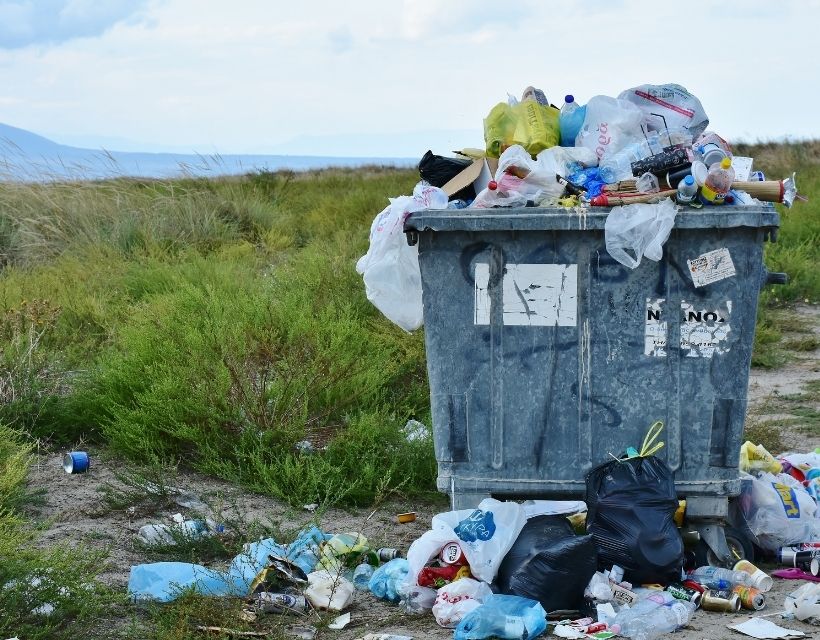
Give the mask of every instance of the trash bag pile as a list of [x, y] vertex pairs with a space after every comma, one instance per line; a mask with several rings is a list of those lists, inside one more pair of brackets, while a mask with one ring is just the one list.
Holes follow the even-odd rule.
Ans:
[[484, 120], [485, 149], [463, 149], [456, 158], [437, 155], [428, 150], [418, 163], [421, 181], [411, 196], [396, 198], [372, 223], [369, 252], [357, 262], [357, 271], [363, 275], [368, 299], [396, 324], [409, 332], [422, 326], [421, 281], [418, 264], [418, 249], [404, 241], [403, 222], [419, 209], [449, 209], [468, 214], [491, 208], [548, 207], [576, 215], [586, 210], [606, 213], [605, 236], [607, 252], [620, 263], [635, 270], [644, 258], [659, 261], [677, 216], [775, 202], [790, 207], [799, 196], [794, 175], [773, 181], [754, 168], [753, 158], [734, 155], [730, 143], [709, 127], [709, 119], [700, 100], [679, 84], [641, 85], [623, 91], [616, 97], [596, 95], [582, 106], [569, 94], [560, 109], [548, 101], [543, 91], [529, 86], [520, 99], [512, 98], [493, 107]]

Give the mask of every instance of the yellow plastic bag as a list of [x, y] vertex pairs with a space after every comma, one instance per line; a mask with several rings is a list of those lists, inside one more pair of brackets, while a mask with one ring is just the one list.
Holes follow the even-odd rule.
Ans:
[[526, 100], [514, 106], [504, 103], [497, 104], [484, 120], [484, 130], [487, 156], [498, 158], [505, 149], [514, 144], [520, 144], [533, 157], [541, 151], [558, 145], [560, 139], [559, 122], [559, 110], [550, 106], [546, 106], [531, 100]]
[[745, 472], [758, 471], [765, 471], [774, 474], [779, 474], [782, 470], [782, 464], [770, 453], [761, 445], [756, 445], [747, 440], [741, 447], [740, 456], [740, 469]]

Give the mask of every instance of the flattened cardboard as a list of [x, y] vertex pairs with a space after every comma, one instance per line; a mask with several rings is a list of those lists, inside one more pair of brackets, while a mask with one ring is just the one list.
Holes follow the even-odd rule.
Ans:
[[476, 195], [485, 188], [494, 175], [498, 165], [498, 160], [494, 158], [483, 158], [475, 160], [458, 174], [445, 184], [442, 189], [449, 197], [468, 186], [473, 185]]

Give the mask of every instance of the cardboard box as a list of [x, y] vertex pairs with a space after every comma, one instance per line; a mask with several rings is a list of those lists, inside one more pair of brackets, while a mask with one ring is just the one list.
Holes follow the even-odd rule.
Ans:
[[498, 165], [498, 159], [494, 158], [484, 158], [475, 160], [458, 174], [444, 185], [442, 189], [449, 197], [470, 185], [474, 187], [476, 195], [486, 188], [489, 181], [493, 179]]

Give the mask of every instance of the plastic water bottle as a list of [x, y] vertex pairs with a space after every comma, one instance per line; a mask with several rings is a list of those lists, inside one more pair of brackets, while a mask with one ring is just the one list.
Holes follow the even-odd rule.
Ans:
[[575, 140], [583, 124], [586, 113], [586, 106], [580, 106], [574, 99], [574, 95], [565, 95], [565, 104], [561, 107], [559, 117], [560, 141], [561, 146], [567, 147], [571, 147], [575, 146]]
[[645, 158], [652, 154], [648, 144], [644, 141], [638, 141], [628, 145], [616, 153], [607, 156], [603, 158], [599, 166], [600, 177], [606, 182], [610, 184], [623, 180], [633, 179], [632, 163]]
[[696, 569], [689, 573], [689, 577], [693, 580], [711, 589], [719, 589], [732, 588], [739, 585], [748, 586], [754, 586], [754, 581], [751, 575], [743, 571], [737, 571], [729, 569], [716, 567], [704, 566]]
[[704, 204], [719, 205], [723, 203], [730, 189], [735, 177], [735, 172], [731, 165], [731, 159], [726, 157], [718, 164], [712, 165], [708, 171], [705, 182], [700, 191], [700, 199]]
[[621, 624], [616, 621], [610, 628], [613, 633], [636, 640], [651, 640], [673, 631], [688, 624], [696, 607], [694, 603], [683, 601], [676, 601], [669, 604], [658, 606], [640, 615], [635, 616]]
[[694, 200], [697, 194], [698, 188], [692, 175], [687, 175], [678, 185], [677, 189], [676, 200], [679, 204], [689, 204]]
[[352, 581], [356, 589], [363, 591], [368, 590], [369, 581], [374, 572], [374, 568], [370, 564], [363, 562], [355, 568]]

